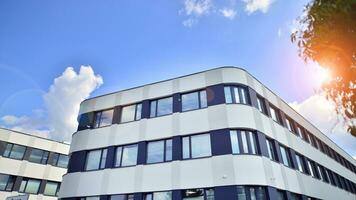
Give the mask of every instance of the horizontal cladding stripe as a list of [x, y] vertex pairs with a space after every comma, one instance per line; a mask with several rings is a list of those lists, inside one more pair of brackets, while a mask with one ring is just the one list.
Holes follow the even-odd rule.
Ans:
[[[208, 106], [212, 106], [221, 104], [225, 104], [224, 87], [225, 85], [230, 86], [239, 86], [247, 88], [248, 94], [250, 100], [249, 105], [250, 105], [258, 109], [257, 96], [262, 97], [261, 95], [257, 94], [255, 90], [248, 86], [238, 83], [225, 83], [209, 86], [206, 88], [207, 92]], [[356, 166], [352, 164], [349, 160], [337, 153], [330, 153], [329, 150], [324, 152], [324, 148], [320, 149], [317, 148], [318, 150], [327, 155], [344, 167], [352, 171], [356, 174]], [[94, 112], [87, 113], [80, 114], [79, 120], [78, 131], [73, 134], [74, 135], [83, 130], [89, 129], [93, 129], [94, 117]], [[182, 112], [180, 105], [176, 105], [180, 102], [180, 95], [176, 93], [177, 94], [173, 94], [173, 113]], [[149, 118], [149, 99], [142, 101], [143, 106], [142, 111], [142, 118]], [[304, 134], [308, 134], [313, 138], [310, 138], [314, 140], [314, 136], [318, 140], [322, 141], [315, 136], [309, 131], [291, 119], [292, 127], [300, 127], [303, 133]], [[116, 106], [115, 109], [113, 123], [119, 123], [118, 116], [116, 115], [120, 115], [121, 106]], [[286, 128], [285, 120], [287, 116], [277, 107], [281, 120], [280, 125]], [[270, 116], [269, 109], [269, 103], [265, 98], [266, 104], [266, 112], [267, 116]], [[331, 149], [335, 151], [332, 147], [329, 146], [324, 143], [326, 145], [326, 149]], [[329, 138], [329, 142], [333, 143]]]
[[[311, 200], [317, 200], [317, 198], [304, 195], [305, 194], [298, 194], [285, 190], [281, 190], [271, 186], [253, 185], [228, 185], [224, 186], [219, 186], [211, 188], [198, 188], [201, 189], [214, 189], [214, 200], [229, 200], [236, 199], [238, 195], [238, 186], [241, 190], [242, 187], [245, 190], [246, 198], [251, 200], [249, 188], [253, 188], [262, 187], [265, 198], [271, 200], [275, 200], [280, 198], [279, 194], [284, 194], [282, 195], [291, 200], [294, 195], [298, 196], [301, 200], [308, 200], [308, 198]], [[182, 196], [184, 190], [173, 190], [171, 191], [163, 191], [166, 192], [172, 192], [172, 200], [183, 200], [183, 194]], [[143, 196], [147, 193], [133, 193], [134, 197], [134, 200], [144, 200]], [[109, 200], [111, 195], [119, 195], [121, 194], [104, 194], [98, 195], [100, 198], [100, 200]], [[80, 200], [83, 196], [79, 197], [71, 197], [61, 198], [61, 200]], [[149, 193], [153, 193], [156, 191], [150, 191]], [[161, 190], [157, 192], [162, 192]], [[127, 194], [122, 194], [123, 196]]]
[[[230, 130], [246, 130], [253, 131], [256, 135], [256, 140], [257, 154], [261, 155], [265, 157], [269, 158], [269, 154], [267, 149], [266, 138], [265, 134], [261, 132], [251, 129], [221, 129], [215, 130], [209, 132], [211, 140], [211, 150], [212, 152], [211, 156], [215, 156], [232, 154], [232, 150], [230, 136]], [[319, 166], [323, 171], [322, 173], [326, 173], [325, 171], [330, 171], [339, 181], [340, 179], [340, 184], [334, 185], [347, 190], [352, 191], [356, 194], [356, 184], [342, 176], [323, 166], [311, 160], [303, 155], [297, 154], [301, 156], [303, 169], [307, 169], [306, 164], [308, 160], [312, 161], [314, 167]], [[71, 154], [70, 162], [68, 170], [68, 173], [82, 172], [84, 171], [86, 154], [88, 150], [78, 151]], [[176, 135], [173, 139], [173, 160], [183, 160], [182, 156], [181, 137]], [[290, 148], [286, 148], [289, 153], [291, 168], [298, 171], [297, 167], [296, 154], [294, 150]], [[139, 161], [136, 165], [147, 165], [144, 159], [147, 154], [146, 148], [139, 148], [138, 155]], [[281, 146], [277, 140], [273, 140], [275, 147], [275, 151], [277, 155], [277, 162], [283, 163], [282, 158], [280, 151], [280, 146]], [[106, 167], [107, 168], [114, 168], [112, 162], [115, 156], [111, 152], [107, 158], [106, 163], [112, 163]], [[144, 142], [140, 141], [139, 146], [145, 146]], [[115, 149], [115, 146], [108, 147], [110, 153], [110, 149]], [[323, 181], [321, 177], [317, 177], [317, 180]], [[305, 171], [309, 175], [311, 174], [309, 170]], [[241, 140], [240, 142], [239, 147], [242, 148]], [[198, 157], [193, 159], [199, 159]], [[108, 159], [113, 159], [109, 161]]]

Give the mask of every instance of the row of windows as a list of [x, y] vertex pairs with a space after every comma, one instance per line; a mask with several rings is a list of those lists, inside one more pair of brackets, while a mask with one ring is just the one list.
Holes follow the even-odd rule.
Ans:
[[48, 164], [59, 167], [66, 168], [68, 164], [69, 158], [67, 155], [51, 152], [52, 156], [52, 158], [50, 161], [49, 158], [50, 152], [44, 150], [32, 148], [16, 144], [9, 143], [5, 143], [5, 149], [2, 155], [3, 157], [20, 160], [24, 159], [25, 153], [26, 151], [30, 151], [29, 157], [26, 159], [30, 162], [32, 162], [42, 164]]
[[[324, 167], [303, 156], [299, 153], [291, 154], [291, 150], [274, 140], [266, 138], [267, 155], [270, 159], [318, 179], [351, 192], [356, 193], [356, 185], [352, 182]], [[182, 159], [192, 159], [212, 156], [212, 147], [211, 134], [207, 133], [196, 135], [184, 136], [181, 138], [182, 144], [181, 142]], [[234, 154], [244, 154], [261, 155], [260, 146], [255, 132], [246, 130], [230, 130], [229, 134], [231, 143], [231, 152]], [[166, 162], [172, 161], [173, 148], [172, 139], [166, 139], [162, 140], [147, 142], [145, 153], [146, 155], [146, 164]], [[115, 154], [114, 167], [125, 167], [137, 165], [138, 157], [138, 144], [132, 144], [115, 147]], [[87, 151], [86, 156], [86, 160], [84, 170], [86, 171], [104, 169], [106, 166], [108, 148], [100, 149]]]
[[292, 161], [292, 156], [289, 148], [283, 146], [283, 145], [279, 144], [280, 152], [281, 156], [281, 160], [279, 161], [273, 139], [266, 139], [266, 144], [268, 152], [268, 156], [271, 160], [278, 161], [285, 165], [285, 166], [293, 168], [305, 174], [310, 175], [315, 178], [319, 179], [325, 182], [341, 188], [346, 190], [350, 192], [356, 193], [356, 184], [335, 173], [330, 170], [311, 160], [307, 158], [296, 152], [295, 153], [295, 166], [293, 166]]
[[[321, 151], [350, 170], [356, 173], [356, 166], [355, 166], [323, 142], [294, 121], [289, 116], [282, 117], [282, 112], [275, 106], [269, 103], [261, 96], [257, 94], [257, 109], [261, 112], [270, 117], [279, 124], [286, 127], [290, 131], [301, 138], [305, 141]], [[206, 90], [200, 90], [195, 92], [185, 93], [180, 95], [181, 109], [182, 111], [186, 111], [204, 108], [208, 106], [207, 101], [207, 95]], [[251, 105], [250, 96], [247, 87], [241, 86], [224, 86], [225, 103], [235, 103]], [[171, 114], [173, 113], [173, 96], [150, 101], [150, 117], [156, 117]], [[133, 121], [141, 119], [142, 111], [142, 103], [122, 107], [120, 121], [121, 123]], [[94, 128], [96, 128], [111, 125], [114, 117], [114, 109], [109, 109], [95, 112], [94, 123]]]
[[[269, 195], [265, 186], [255, 186], [251, 185], [249, 186], [230, 186], [234, 189], [227, 192], [233, 192], [231, 197], [234, 196], [233, 200], [266, 200], [270, 199]], [[215, 189], [213, 188], [207, 188], [203, 189], [199, 188], [200, 189], [188, 189], [179, 191], [182, 200], [213, 200], [216, 198]], [[142, 200], [173, 200], [173, 191], [163, 191], [159, 192], [144, 193], [142, 196]], [[108, 199], [111, 200], [128, 200], [141, 199], [139, 198], [135, 198], [135, 194], [121, 194], [119, 195], [110, 195]], [[276, 190], [276, 195], [277, 199], [272, 200], [287, 200], [287, 192], [283, 190]], [[291, 200], [303, 200], [302, 195], [294, 193], [288, 192]], [[77, 199], [81, 200], [100, 200], [100, 196], [93, 196], [89, 197], [81, 197]], [[316, 198], [307, 197], [303, 199], [310, 200], [317, 200]]]
[[[40, 189], [40, 186], [42, 182], [42, 180], [29, 178], [21, 177], [17, 177], [12, 175], [0, 174], [0, 191], [9, 191], [9, 192], [13, 191], [15, 182], [17, 178], [21, 178], [21, 182], [19, 187], [18, 192], [23, 193], [34, 194], [38, 194]], [[43, 194], [49, 196], [57, 196], [59, 191], [60, 183], [51, 181], [47, 181], [46, 180], [44, 189]]]

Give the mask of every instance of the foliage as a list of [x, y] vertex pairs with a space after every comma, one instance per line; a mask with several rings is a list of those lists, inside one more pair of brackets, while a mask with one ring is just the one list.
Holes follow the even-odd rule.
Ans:
[[299, 26], [297, 30], [291, 35], [292, 42], [297, 44], [299, 48], [299, 54], [306, 62], [311, 61], [318, 62], [322, 67], [327, 68], [334, 78], [323, 85], [323, 89], [326, 93], [328, 98], [337, 104], [336, 110], [345, 120], [347, 124], [349, 132], [356, 137], [356, 47], [356, 0], [313, 0], [306, 5], [303, 16], [298, 18]]

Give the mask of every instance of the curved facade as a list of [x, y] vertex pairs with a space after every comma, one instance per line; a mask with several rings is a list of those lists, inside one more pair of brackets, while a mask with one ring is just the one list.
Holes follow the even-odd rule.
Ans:
[[0, 128], [0, 199], [5, 200], [6, 198], [21, 195], [28, 195], [28, 200], [53, 200], [57, 199], [59, 189], [62, 181], [62, 177], [67, 171], [69, 145], [67, 144], [58, 142], [35, 136], [11, 130]]
[[113, 93], [84, 101], [81, 106], [78, 131], [73, 134], [68, 172], [63, 178], [63, 182], [59, 195], [63, 199], [113, 199], [158, 200], [205, 199], [209, 200], [246, 199], [356, 199], [356, 161], [336, 145], [328, 138], [251, 75], [242, 69], [233, 67], [223, 67], [194, 74]]

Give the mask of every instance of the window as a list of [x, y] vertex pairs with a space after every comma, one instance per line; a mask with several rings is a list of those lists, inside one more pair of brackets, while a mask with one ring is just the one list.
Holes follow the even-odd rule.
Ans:
[[161, 99], [151, 101], [150, 104], [150, 117], [156, 117], [171, 114], [173, 111], [173, 99], [172, 97], [169, 97]]
[[212, 189], [188, 189], [183, 191], [183, 200], [214, 200], [214, 190]]
[[67, 167], [69, 160], [69, 156], [67, 155], [56, 153], [54, 153], [53, 156], [52, 160], [50, 164], [54, 166], [62, 167], [63, 168], [67, 168]]
[[257, 104], [258, 110], [262, 113], [266, 114], [267, 116], [268, 112], [267, 114], [267, 109], [265, 101], [262, 97], [258, 96], [257, 97]]
[[302, 200], [301, 195], [294, 193], [290, 193], [290, 197], [292, 197], [289, 199], [294, 200]]
[[296, 129], [297, 131], [296, 130], [297, 134], [297, 135], [303, 139], [305, 139], [304, 133], [303, 132], [300, 126], [298, 124]]
[[170, 192], [157, 192], [149, 193], [145, 194], [144, 200], [171, 200], [172, 198], [172, 192], [168, 191]]
[[8, 143], [4, 152], [3, 155], [5, 157], [16, 159], [20, 160], [23, 159], [25, 151], [26, 151], [26, 147], [24, 146], [19, 145], [15, 144]]
[[257, 148], [256, 137], [254, 133], [250, 131], [238, 130], [231, 130], [230, 132], [230, 136], [233, 153], [234, 154], [256, 154], [258, 153]]
[[236, 103], [249, 104], [249, 97], [247, 93], [247, 89], [245, 87], [237, 86], [225, 86], [224, 88], [225, 98], [225, 102], [228, 103]]
[[286, 166], [291, 167], [291, 164], [289, 150], [287, 148], [280, 145], [281, 156], [282, 158], [282, 163]]
[[123, 107], [121, 113], [121, 123], [133, 121], [139, 120], [141, 119], [142, 105], [143, 104], [134, 104], [136, 105], [131, 105]]
[[24, 178], [21, 182], [20, 186], [19, 191], [20, 192], [24, 193], [37, 194], [40, 186], [41, 181], [40, 180]]
[[303, 167], [303, 160], [301, 156], [302, 155], [296, 154], [296, 160], [297, 168], [300, 172], [304, 172]]
[[309, 160], [307, 160], [307, 164], [309, 172], [309, 174], [313, 177], [315, 177], [314, 168], [314, 167], [313, 163]]
[[166, 140], [148, 142], [147, 147], [147, 163], [156, 163], [170, 161], [172, 160], [172, 140], [170, 139]]
[[187, 111], [191, 110], [204, 108], [207, 107], [207, 97], [206, 92], [205, 90], [201, 90], [203, 91], [194, 92], [181, 95], [182, 105], [182, 111]]
[[119, 195], [112, 195], [110, 196], [110, 200], [134, 200], [134, 195], [132, 194], [121, 194]]
[[183, 137], [183, 159], [196, 158], [202, 157], [211, 156], [211, 149], [210, 134], [202, 134], [200, 135], [196, 135]]
[[8, 175], [0, 174], [0, 191], [12, 191], [13, 186], [15, 181], [15, 177], [14, 176]]
[[80, 200], [100, 200], [100, 197], [98, 196], [94, 196], [90, 197], [81, 197]]
[[263, 200], [267, 199], [266, 192], [265, 193], [265, 188], [261, 186], [237, 186], [237, 200], [246, 200], [248, 199], [247, 196], [251, 196], [250, 197], [249, 199], [254, 200]]
[[320, 165], [316, 164], [317, 174], [318, 174], [318, 178], [325, 181], [325, 178], [322, 173], [322, 169]]
[[294, 132], [294, 127], [292, 123], [293, 123], [291, 119], [287, 117], [285, 119], [287, 127], [287, 128], [290, 132]]
[[278, 123], [281, 124], [281, 119], [278, 109], [271, 105], [270, 106], [270, 110], [271, 118]]
[[101, 169], [105, 168], [105, 162], [107, 153], [107, 149], [101, 149], [97, 150], [92, 150], [87, 153], [86, 163], [85, 166], [85, 170], [87, 171]]
[[269, 139], [266, 139], [266, 141], [268, 153], [269, 158], [273, 160], [277, 161], [276, 151], [275, 148], [273, 140]]
[[55, 182], [48, 181], [45, 186], [44, 193], [44, 195], [53, 196], [57, 196], [59, 189], [59, 183]]
[[31, 162], [33, 162], [43, 164], [47, 164], [49, 153], [50, 152], [38, 149], [32, 149], [28, 160]]
[[97, 128], [107, 126], [112, 124], [114, 110], [112, 109], [108, 109], [110, 110], [99, 111], [95, 113], [95, 119], [94, 128]]
[[121, 167], [128, 166], [132, 166], [137, 164], [138, 146], [137, 144], [132, 144], [134, 145], [129, 145], [117, 147], [116, 150], [116, 154], [115, 167]]
[[277, 190], [277, 200], [287, 200], [286, 194], [285, 191], [279, 190]]

